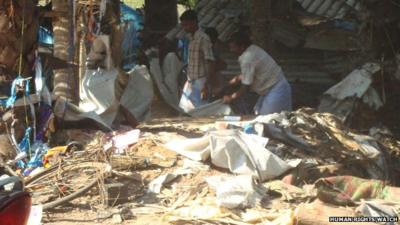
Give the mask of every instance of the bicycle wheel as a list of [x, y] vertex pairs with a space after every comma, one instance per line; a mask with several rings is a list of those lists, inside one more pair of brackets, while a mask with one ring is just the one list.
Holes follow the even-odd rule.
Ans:
[[43, 209], [49, 209], [70, 201], [82, 195], [88, 191], [103, 179], [104, 176], [107, 171], [108, 164], [96, 162], [83, 162], [75, 164], [63, 164], [48, 169], [36, 175], [26, 182], [26, 190], [32, 193], [32, 204], [39, 204], [43, 205]]

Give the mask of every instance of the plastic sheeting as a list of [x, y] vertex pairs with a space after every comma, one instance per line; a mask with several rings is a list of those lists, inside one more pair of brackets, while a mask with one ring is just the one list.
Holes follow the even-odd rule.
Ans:
[[231, 115], [233, 112], [230, 106], [226, 104], [224, 104], [222, 100], [217, 100], [213, 102], [199, 107], [195, 109], [188, 112], [188, 114], [192, 116], [193, 117], [215, 116], [220, 116]]
[[210, 157], [213, 164], [219, 167], [229, 169], [232, 173], [239, 174], [250, 175], [262, 181], [274, 178], [284, 173], [292, 167], [284, 161], [266, 149], [267, 139], [253, 135], [246, 134], [237, 130], [224, 130], [220, 131], [215, 131], [201, 138], [182, 140], [175, 140], [166, 144], [166, 147], [176, 152], [193, 160], [201, 160], [203, 161]]
[[181, 73], [183, 66], [182, 62], [179, 59], [175, 53], [169, 52], [165, 57], [162, 64], [162, 69], [164, 76], [164, 83], [168, 89], [174, 96], [173, 100], [177, 105], [179, 102], [180, 98], [178, 88], [178, 78]]
[[54, 42], [53, 33], [44, 27], [40, 26], [39, 29], [38, 35], [39, 43], [43, 44], [52, 45]]
[[36, 57], [35, 66], [35, 77], [34, 81], [35, 85], [36, 93], [39, 99], [40, 102], [43, 96], [43, 102], [47, 104], [47, 105], [51, 105], [51, 96], [50, 92], [47, 87], [45, 83], [45, 79], [43, 76], [43, 70], [41, 60], [39, 56]]
[[169, 173], [167, 174], [165, 174], [158, 177], [156, 179], [149, 183], [149, 187], [148, 191], [151, 193], [155, 193], [159, 194], [160, 193], [163, 186], [163, 185], [168, 183], [172, 181], [178, 177], [178, 175]]
[[115, 69], [107, 71], [107, 70], [100, 69], [98, 70], [87, 70], [85, 75], [82, 80], [81, 95], [81, 100], [79, 104], [79, 108], [84, 112], [93, 112], [101, 116], [105, 124], [111, 125], [116, 115], [118, 107], [118, 102], [116, 98], [114, 88], [114, 84], [118, 74], [118, 71]]
[[150, 118], [150, 109], [154, 94], [153, 82], [146, 66], [142, 65], [137, 65], [128, 73], [129, 79], [128, 84], [119, 102], [126, 108], [134, 115], [137, 120], [142, 121], [146, 120]]
[[[382, 202], [380, 202], [377, 200], [373, 201], [363, 202], [362, 203], [356, 210], [356, 211], [364, 216], [373, 217], [380, 217], [395, 218], [398, 216], [396, 212], [390, 203]], [[390, 222], [389, 221], [384, 224], [389, 225], [391, 225], [398, 224], [394, 222], [396, 221]]]
[[379, 71], [381, 67], [377, 64], [371, 63], [367, 63], [360, 69], [356, 69], [340, 82], [325, 92], [325, 95], [329, 95], [337, 99], [342, 100], [346, 98], [355, 96], [359, 98], [363, 96], [370, 86], [372, 82], [372, 75]]
[[381, 98], [377, 92], [372, 86], [373, 79], [373, 75], [381, 69], [379, 65], [374, 63], [365, 63], [362, 67], [351, 72], [347, 77], [337, 84], [332, 87], [324, 93], [320, 104], [318, 110], [321, 112], [328, 112], [332, 113], [336, 115], [344, 121], [351, 113], [355, 105], [356, 101], [361, 100], [366, 104], [370, 106], [372, 109], [377, 110], [384, 105]]
[[256, 192], [254, 182], [251, 176], [247, 175], [243, 175], [239, 176], [217, 176], [205, 178], [210, 187], [216, 191], [217, 203], [220, 207], [221, 206], [228, 208], [240, 208], [255, 207], [257, 202], [260, 202], [262, 198], [262, 195]]
[[[170, 90], [164, 79], [167, 75], [163, 74], [160, 65], [158, 58], [152, 57], [150, 60], [150, 71], [153, 78], [164, 100], [168, 105], [176, 110], [181, 113], [184, 113], [182, 109], [179, 106], [179, 102], [176, 101], [177, 90]], [[221, 99], [216, 101], [202, 106], [188, 112], [187, 114], [194, 117], [217, 116], [227, 115], [231, 115], [233, 111], [229, 105], [223, 103]]]
[[164, 77], [162, 69], [161, 70], [159, 59], [155, 57], [151, 58], [150, 59], [150, 71], [153, 78], [162, 96], [164, 101], [171, 107], [178, 111], [179, 112], [184, 112], [179, 108], [178, 103], [179, 102], [175, 100], [175, 96], [178, 95], [177, 90], [176, 91], [168, 89], [168, 88], [163, 78]]

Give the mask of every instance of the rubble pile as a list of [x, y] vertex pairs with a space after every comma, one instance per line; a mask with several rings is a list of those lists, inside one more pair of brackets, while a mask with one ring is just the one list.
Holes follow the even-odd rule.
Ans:
[[[383, 139], [376, 139], [370, 136], [355, 133], [345, 127], [337, 117], [328, 113], [318, 113], [308, 109], [302, 109], [295, 112], [291, 112], [273, 116], [268, 116], [263, 119], [258, 119], [264, 122], [264, 134], [272, 139], [266, 147], [283, 158], [300, 158], [305, 159], [305, 163], [300, 166], [306, 175], [309, 171], [308, 177], [300, 177], [303, 182], [312, 182], [319, 178], [312, 171], [325, 168], [331, 168], [331, 174], [351, 175], [361, 177], [395, 181], [394, 176], [398, 173], [399, 165], [389, 163], [398, 161], [398, 159], [393, 153], [396, 149], [391, 142], [388, 142]], [[391, 168], [386, 167], [391, 164]]]
[[[271, 27], [271, 36], [276, 41], [278, 60], [291, 82], [307, 81], [320, 84], [335, 82], [348, 75], [322, 95], [319, 107], [248, 118], [232, 115], [232, 109], [220, 100], [184, 114], [176, 102], [177, 90], [171, 91], [165, 82], [156, 49], [147, 50], [149, 67], [125, 62], [135, 46], [123, 49], [125, 71], [111, 65], [119, 34], [101, 35], [94, 40], [81, 81], [79, 105], [62, 98], [53, 99], [45, 84], [39, 57], [35, 64], [35, 96], [30, 93], [30, 78], [17, 77], [12, 83], [9, 98], [0, 98], [0, 169], [5, 165], [14, 168], [17, 174], [25, 179], [27, 189], [32, 195], [36, 224], [57, 222], [64, 215], [78, 223], [89, 222], [96, 224], [158, 224], [313, 225], [334, 224], [341, 221], [350, 224], [378, 224], [398, 224], [400, 209], [400, 140], [383, 126], [375, 126], [379, 111], [387, 107], [387, 95], [398, 92], [395, 85], [387, 84], [400, 78], [400, 55], [395, 52], [397, 35], [388, 28], [398, 29], [400, 19], [394, 10], [389, 10], [396, 2], [369, 0], [365, 1], [298, 0], [294, 1], [276, 1], [269, 23]], [[227, 41], [231, 34], [246, 24], [248, 1], [238, 0], [201, 0], [195, 8], [199, 13], [201, 26], [217, 27], [220, 41]], [[156, 119], [146, 122], [151, 116], [153, 100], [156, 92], [161, 93], [160, 99], [173, 110], [186, 116], [169, 119]], [[4, 69], [9, 70], [17, 61], [16, 46], [2, 49], [0, 60], [11, 52], [10, 62]], [[227, 57], [226, 77], [238, 73], [236, 61]], [[185, 34], [181, 25], [166, 34], [167, 38], [183, 38]], [[27, 19], [28, 32], [38, 25], [29, 12]], [[29, 42], [23, 55], [34, 55]], [[32, 68], [32, 60], [28, 60], [22, 71]], [[132, 38], [125, 31], [123, 46]], [[92, 125], [102, 131], [84, 130]], [[80, 129], [63, 129], [72, 124]], [[121, 126], [127, 121], [134, 129]], [[21, 9], [21, 1], [16, 1], [17, 11]], [[9, 178], [0, 173], [0, 182]], [[387, 16], [381, 15], [384, 8], [389, 12]]]
[[[400, 208], [398, 183], [399, 159], [399, 142], [387, 131], [376, 128], [370, 129], [370, 136], [348, 129], [337, 116], [327, 113], [319, 113], [309, 107], [292, 112], [285, 112], [238, 121], [230, 121], [225, 119], [193, 119], [181, 120], [180, 123], [160, 122], [140, 125], [145, 131], [123, 129], [117, 132], [92, 132], [85, 135], [83, 131], [67, 132], [66, 139], [84, 143], [81, 150], [74, 149], [73, 157], [75, 165], [84, 164], [88, 161], [100, 162], [110, 166], [108, 172], [103, 172], [101, 182], [80, 198], [70, 200], [70, 204], [86, 203], [97, 213], [92, 216], [93, 221], [117, 224], [126, 221], [140, 222], [151, 215], [156, 224], [329, 224], [329, 216], [382, 216], [393, 222], [397, 217]], [[62, 170], [62, 161], [68, 164], [68, 155], [61, 155], [52, 164]], [[42, 221], [51, 221], [45, 215]], [[55, 207], [67, 207], [64, 203]], [[54, 199], [45, 199], [43, 204]], [[185, 135], [193, 131], [196, 135]], [[193, 125], [201, 129], [193, 130]]]

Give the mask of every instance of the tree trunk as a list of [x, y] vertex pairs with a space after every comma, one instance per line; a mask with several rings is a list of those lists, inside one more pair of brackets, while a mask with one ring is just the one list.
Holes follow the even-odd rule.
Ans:
[[111, 56], [115, 67], [120, 68], [122, 63], [122, 51], [123, 31], [121, 26], [120, 17], [120, 0], [112, 0], [107, 2], [105, 14], [101, 22], [101, 32], [110, 36], [110, 40]]
[[171, 29], [176, 26], [178, 20], [177, 5], [177, 0], [145, 0], [146, 24], [147, 28], [149, 29], [148, 32], [161, 36], [162, 36], [166, 33]]
[[251, 13], [251, 26], [252, 36], [253, 42], [268, 51], [272, 51], [272, 47], [273, 41], [271, 33], [271, 14], [272, 0], [252, 0], [250, 8]]
[[[71, 38], [71, 25], [70, 18], [72, 17], [72, 13], [70, 9], [68, 0], [53, 0], [53, 11], [61, 15], [53, 19], [54, 47], [54, 56], [62, 60], [69, 62], [73, 61], [74, 55], [73, 48], [73, 44]], [[77, 87], [77, 83], [74, 72], [72, 68], [66, 68], [54, 70], [54, 88], [53, 92], [56, 96], [63, 97], [73, 102], [73, 103], [77, 103], [78, 96]]]

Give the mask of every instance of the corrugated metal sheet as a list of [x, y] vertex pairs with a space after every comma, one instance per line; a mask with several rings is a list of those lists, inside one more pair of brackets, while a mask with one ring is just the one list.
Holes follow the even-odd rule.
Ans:
[[[230, 36], [230, 35], [236, 31], [238, 27], [239, 17], [243, 13], [245, 9], [243, 6], [245, 0], [202, 0], [196, 5], [195, 9], [198, 13], [200, 27], [212, 27], [216, 28], [219, 34], [219, 39], [222, 41], [226, 41]], [[165, 36], [170, 39], [175, 38], [181, 39], [185, 34], [179, 25], [172, 30]]]
[[[300, 53], [298, 48], [297, 51], [287, 55], [282, 55], [276, 56], [276, 59], [283, 69], [287, 78], [291, 82], [301, 82], [325, 84], [331, 85], [336, 83], [335, 76], [346, 73], [348, 60], [335, 55], [330, 57], [324, 57], [322, 53], [310, 53], [305, 49]], [[199, 15], [199, 22], [202, 27], [215, 27], [220, 34], [219, 39], [225, 42], [230, 36], [234, 32], [238, 29], [239, 16], [247, 10], [244, 2], [249, 0], [201, 0], [195, 8]], [[339, 18], [344, 16], [353, 8], [359, 7], [358, 0], [298, 0], [304, 8], [311, 13], [332, 18]], [[295, 47], [306, 41], [306, 34], [304, 30], [288, 22], [274, 20], [273, 32], [272, 34], [275, 38], [288, 47]], [[240, 74], [240, 68], [236, 57], [225, 47], [221, 52], [221, 57], [227, 64], [227, 68], [220, 73], [227, 79], [235, 75]], [[179, 25], [166, 34], [168, 38], [181, 38], [186, 34]]]
[[[310, 52], [305, 49], [301, 51], [299, 50], [295, 52], [286, 52], [283, 54], [276, 54], [274, 57], [283, 70], [287, 79], [291, 82], [295, 82], [316, 83], [332, 85], [336, 83], [338, 78], [344, 74], [348, 74], [352, 69], [352, 63], [349, 58], [338, 53], [325, 54], [321, 51], [314, 51]], [[227, 68], [221, 72], [225, 79], [229, 80], [232, 76], [240, 74], [240, 67], [238, 63], [237, 57], [230, 53], [228, 49], [223, 49], [221, 53], [221, 57], [227, 64]]]
[[361, 4], [359, 0], [297, 0], [306, 11], [317, 15], [329, 18], [333, 18], [340, 19], [347, 15], [349, 12], [354, 11], [359, 11], [361, 7]]
[[272, 34], [273, 38], [286, 46], [291, 47], [297, 47], [304, 43], [306, 39], [306, 30], [303, 29], [297, 25], [288, 22], [288, 21], [272, 19]]

